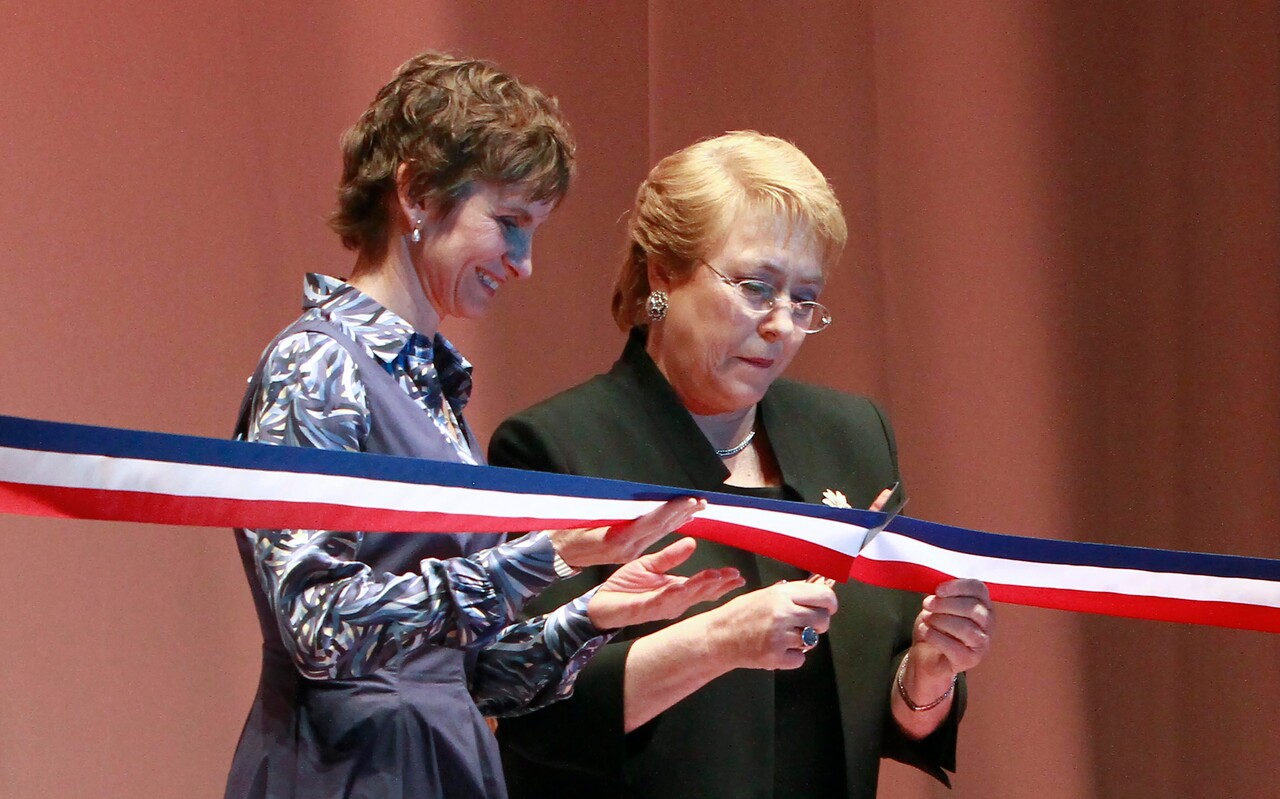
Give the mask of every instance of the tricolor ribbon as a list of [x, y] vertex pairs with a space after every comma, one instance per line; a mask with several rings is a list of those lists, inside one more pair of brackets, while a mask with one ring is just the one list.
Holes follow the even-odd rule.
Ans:
[[[428, 532], [498, 532], [608, 525], [632, 519], [690, 490], [601, 479], [357, 453], [317, 450], [0, 417], [0, 513], [194, 526]], [[1101, 614], [1280, 632], [1280, 561], [999, 535], [867, 511], [709, 493], [707, 509], [681, 530], [690, 535], [735, 546], [831, 577], [925, 592], [953, 576], [984, 580], [996, 601]]]

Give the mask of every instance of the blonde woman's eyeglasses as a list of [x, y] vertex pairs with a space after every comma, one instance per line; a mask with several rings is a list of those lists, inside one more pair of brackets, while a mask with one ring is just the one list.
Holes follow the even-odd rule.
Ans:
[[783, 297], [775, 286], [765, 281], [750, 278], [736, 279], [726, 276], [706, 261], [698, 261], [714, 273], [719, 279], [732, 288], [749, 309], [762, 314], [768, 313], [781, 304], [789, 306], [793, 322], [797, 327], [807, 334], [817, 333], [828, 327], [832, 321], [832, 314], [823, 304], [810, 300], [797, 301], [788, 297]]

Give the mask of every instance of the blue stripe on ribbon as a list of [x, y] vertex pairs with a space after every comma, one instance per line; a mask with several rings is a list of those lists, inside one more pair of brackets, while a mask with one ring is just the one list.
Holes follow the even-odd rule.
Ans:
[[583, 476], [536, 472], [492, 466], [476, 466], [406, 457], [273, 445], [35, 420], [0, 415], [0, 447], [243, 469], [338, 476], [513, 493], [565, 496], [615, 500], [663, 500], [698, 495], [719, 505], [753, 508], [871, 527], [882, 521], [884, 515], [870, 511], [701, 491]]
[[[882, 513], [684, 489], [588, 477], [459, 464], [393, 456], [277, 446], [170, 434], [125, 430], [0, 416], [0, 446], [21, 449], [305, 474], [319, 474], [504, 492], [622, 500], [663, 500], [697, 494], [719, 505], [761, 509], [846, 523], [870, 529], [883, 520]], [[1280, 581], [1280, 561], [1275, 560], [993, 534], [898, 515], [888, 526], [888, 530], [955, 552], [1028, 562]]]
[[1001, 535], [900, 516], [888, 525], [887, 529], [945, 549], [975, 555], [1052, 564], [1128, 569], [1167, 573], [1199, 574], [1212, 576], [1280, 581], [1280, 561], [1229, 555], [1197, 553], [1139, 547]]

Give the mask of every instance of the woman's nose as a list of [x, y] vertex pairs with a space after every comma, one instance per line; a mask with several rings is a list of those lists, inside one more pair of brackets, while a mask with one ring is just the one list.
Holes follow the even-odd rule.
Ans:
[[791, 335], [795, 329], [795, 325], [791, 303], [784, 300], [778, 300], [765, 314], [761, 320], [759, 327], [762, 336], [768, 340]]
[[532, 264], [531, 251], [527, 249], [522, 253], [508, 252], [503, 259], [503, 264], [509, 276], [516, 279], [523, 279], [532, 276]]

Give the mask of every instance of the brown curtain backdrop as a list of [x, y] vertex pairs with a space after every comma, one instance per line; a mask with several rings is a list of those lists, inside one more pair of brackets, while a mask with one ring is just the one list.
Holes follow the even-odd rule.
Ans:
[[[304, 270], [345, 274], [352, 260], [324, 226], [338, 170], [337, 139], [399, 62], [425, 46], [488, 57], [558, 96], [580, 139], [580, 180], [538, 241], [535, 280], [508, 289], [488, 319], [447, 329], [479, 367], [470, 420], [486, 435], [503, 416], [607, 367], [622, 344], [606, 305], [633, 189], [655, 159], [698, 138], [743, 127], [791, 138], [831, 177], [851, 222], [851, 245], [827, 292], [837, 323], [805, 346], [792, 374], [877, 397], [893, 415], [915, 516], [1009, 533], [1280, 557], [1280, 9], [1273, 0], [1114, 3], [1101, 0], [753, 3], [701, 0], [595, 4], [532, 2], [249, 3], [113, 4], [0, 2], [0, 249], [7, 292], [0, 325], [1, 414], [224, 437], [244, 382], [264, 342], [295, 314]], [[8, 624], [0, 675], [0, 797], [31, 798], [217, 796], [257, 679], [257, 642], [251, 607], [229, 531], [0, 518], [7, 568], [0, 590]], [[949, 793], [901, 766], [885, 767], [883, 797], [1271, 797], [1280, 778], [1280, 735], [1270, 710], [1280, 699], [1280, 637], [1002, 606], [996, 651], [974, 674], [955, 790]]]

